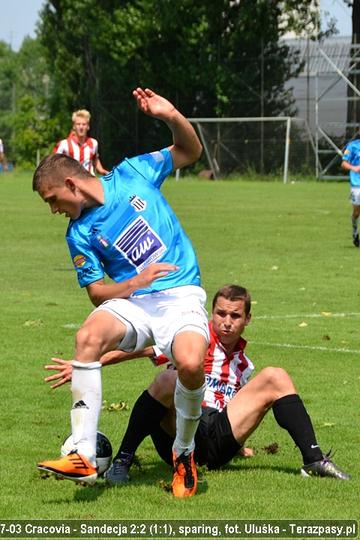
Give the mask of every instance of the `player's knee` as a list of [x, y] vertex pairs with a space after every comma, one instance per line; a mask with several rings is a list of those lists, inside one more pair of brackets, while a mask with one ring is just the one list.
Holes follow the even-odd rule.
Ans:
[[88, 326], [85, 325], [79, 329], [76, 335], [76, 347], [77, 351], [82, 351], [86, 349], [89, 350], [93, 350], [97, 352], [101, 350], [103, 341], [101, 337]]
[[177, 372], [174, 370], [166, 370], [159, 374], [154, 380], [150, 386], [148, 390], [151, 396], [168, 407], [173, 400], [177, 376]]
[[270, 366], [263, 369], [261, 373], [263, 377], [265, 385], [269, 387], [275, 391], [280, 391], [282, 392], [287, 390], [285, 389], [292, 387], [292, 382], [290, 376], [283, 368]]

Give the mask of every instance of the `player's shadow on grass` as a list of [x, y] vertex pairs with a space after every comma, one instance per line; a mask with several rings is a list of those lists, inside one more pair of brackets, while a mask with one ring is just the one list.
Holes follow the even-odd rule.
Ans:
[[84, 487], [80, 487], [76, 491], [74, 495], [74, 502], [92, 502], [97, 500], [108, 487], [105, 482], [104, 479], [100, 478], [95, 485], [91, 486]]
[[300, 476], [299, 468], [293, 468], [277, 465], [271, 465], [257, 464], [252, 461], [249, 463], [243, 461], [240, 457], [239, 460], [234, 460], [234, 462], [227, 464], [223, 469], [235, 472], [242, 472], [261, 470], [274, 471], [278, 472], [285, 473], [295, 476]]
[[[171, 484], [173, 472], [172, 467], [157, 459], [149, 461], [144, 465], [137, 466], [133, 465], [130, 474], [131, 478], [129, 485], [133, 486], [136, 488], [140, 486], [147, 485], [152, 486], [156, 485], [162, 490], [171, 494]], [[197, 494], [202, 494], [206, 492], [208, 488], [207, 482], [204, 474], [198, 468], [198, 487]]]

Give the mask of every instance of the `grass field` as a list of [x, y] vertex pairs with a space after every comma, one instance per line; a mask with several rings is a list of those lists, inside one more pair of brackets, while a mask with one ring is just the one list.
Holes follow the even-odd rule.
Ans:
[[[53, 356], [72, 357], [75, 330], [92, 309], [87, 296], [78, 286], [64, 239], [66, 219], [50, 214], [48, 208], [31, 189], [31, 173], [0, 174], [0, 204], [2, 220], [1, 260], [2, 289], [1, 294], [1, 489], [0, 518], [5, 519], [256, 519], [359, 519], [360, 464], [359, 445], [360, 345], [359, 341], [360, 293], [358, 274], [360, 254], [351, 244], [349, 192], [346, 184], [309, 182], [284, 185], [280, 182], [169, 180], [163, 190], [181, 219], [198, 252], [204, 284], [210, 298], [220, 285], [232, 282], [246, 285], [251, 291], [253, 299], [253, 320], [246, 332], [249, 355], [258, 370], [268, 365], [283, 366], [291, 374], [313, 420], [322, 450], [336, 450], [334, 461], [353, 476], [350, 482], [300, 478], [301, 457], [287, 434], [277, 426], [271, 412], [247, 443], [256, 449], [256, 456], [247, 460], [238, 459], [219, 472], [204, 472], [198, 495], [189, 500], [175, 500], [163, 489], [161, 481], [169, 481], [172, 473], [158, 458], [149, 440], [144, 442], [138, 452], [141, 468], [133, 468], [131, 484], [119, 489], [107, 489], [101, 479], [95, 487], [81, 488], [70, 482], [40, 479], [35, 465], [40, 460], [57, 456], [61, 442], [69, 431], [70, 392], [68, 386], [52, 392], [43, 382], [43, 365]], [[103, 396], [108, 404], [125, 401], [130, 408], [141, 391], [150, 383], [156, 372], [148, 360], [137, 360], [124, 365], [112, 366], [103, 371]], [[113, 411], [104, 409], [99, 427], [109, 436], [116, 450], [129, 416], [129, 410]], [[277, 454], [269, 454], [264, 448], [276, 442], [279, 446]]]

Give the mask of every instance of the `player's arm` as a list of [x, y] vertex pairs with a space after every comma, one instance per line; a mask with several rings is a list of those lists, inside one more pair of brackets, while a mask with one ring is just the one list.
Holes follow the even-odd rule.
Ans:
[[347, 160], [343, 160], [341, 164], [342, 168], [347, 171], [349, 171], [360, 172], [360, 165], [354, 165], [350, 164]]
[[[110, 351], [104, 354], [100, 359], [102, 367], [123, 362], [129, 360], [146, 357], [150, 358], [155, 366], [159, 366], [169, 362], [168, 358], [164, 355], [158, 347], [154, 345], [145, 348], [139, 351], [131, 352], [127, 352], [120, 350]], [[45, 370], [56, 371], [56, 373], [45, 378], [44, 381], [52, 384], [49, 386], [53, 389], [57, 388], [71, 381], [72, 377], [72, 361], [58, 358], [51, 358], [53, 364], [44, 365]]]
[[167, 100], [149, 89], [136, 88], [133, 93], [138, 105], [139, 109], [146, 114], [152, 117], [163, 121], [167, 124], [173, 135], [173, 145], [169, 147], [173, 160], [173, 168], [177, 169], [191, 164], [198, 160], [202, 151], [202, 146], [198, 137], [193, 127], [187, 119]]
[[113, 282], [109, 283], [105, 283], [104, 279], [99, 280], [89, 284], [86, 287], [89, 297], [92, 303], [97, 306], [107, 300], [115, 298], [126, 298], [130, 297], [132, 293], [139, 289], [147, 288], [153, 281], [166, 275], [170, 272], [178, 270], [178, 267], [169, 263], [153, 263], [146, 268], [140, 273], [132, 278], [119, 283]]
[[[53, 363], [44, 366], [45, 370], [55, 371], [56, 373], [45, 378], [44, 381], [52, 384], [49, 386], [53, 389], [57, 388], [71, 381], [72, 377], [72, 361], [58, 358], [51, 358]], [[109, 365], [120, 363], [124, 361], [140, 358], [148, 357], [154, 359], [155, 354], [154, 349], [151, 345], [142, 350], [134, 352], [126, 352], [121, 350], [111, 351], [104, 354], [100, 359], [102, 367]]]
[[109, 171], [104, 168], [99, 158], [95, 158], [95, 169], [97, 173], [101, 175], [105, 175], [109, 173]]

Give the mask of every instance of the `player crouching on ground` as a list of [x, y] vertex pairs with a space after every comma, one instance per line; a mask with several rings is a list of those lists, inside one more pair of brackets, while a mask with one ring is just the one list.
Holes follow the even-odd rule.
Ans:
[[[226, 285], [215, 294], [209, 328], [211, 338], [205, 360], [206, 389], [202, 409], [202, 414], [196, 436], [195, 460], [201, 465], [207, 465], [209, 469], [216, 469], [230, 461], [244, 445], [246, 440], [261, 422], [268, 410], [272, 408], [275, 419], [280, 426], [287, 431], [302, 454], [303, 464], [301, 471], [302, 476], [319, 476], [347, 480], [351, 477], [339, 469], [319, 447], [310, 418], [300, 398], [288, 373], [281, 368], [267, 367], [247, 382], [255, 367], [245, 354], [246, 341], [241, 337], [251, 318], [251, 300], [249, 292], [245, 288], [235, 285]], [[174, 394], [177, 375], [175, 370], [167, 369], [158, 375], [148, 389], [144, 391], [135, 403], [124, 438], [110, 468], [104, 475], [109, 485], [121, 485], [129, 480], [129, 472], [136, 450], [146, 436], [150, 435], [160, 456], [171, 465], [172, 461], [172, 448], [175, 432]], [[55, 388], [71, 380], [71, 364], [65, 360], [54, 359], [57, 365], [48, 365], [45, 369], [58, 370], [56, 374], [45, 378], [47, 382], [58, 381], [51, 387]], [[102, 366], [136, 357], [120, 350], [105, 354], [101, 359]], [[156, 347], [149, 347], [136, 355], [153, 357], [156, 363], [163, 363], [164, 357]]]

